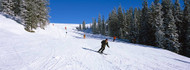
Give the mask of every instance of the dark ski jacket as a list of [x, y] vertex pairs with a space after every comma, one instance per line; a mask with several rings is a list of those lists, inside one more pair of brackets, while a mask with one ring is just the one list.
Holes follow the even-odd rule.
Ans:
[[105, 41], [107, 40], [103, 40], [101, 43], [103, 48], [104, 47], [107, 45], [108, 49], [109, 47], [108, 42]]

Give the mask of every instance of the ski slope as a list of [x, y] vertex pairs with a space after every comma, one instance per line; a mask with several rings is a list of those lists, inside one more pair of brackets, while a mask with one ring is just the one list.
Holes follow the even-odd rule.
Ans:
[[[172, 52], [165, 50], [149, 46], [145, 46], [141, 45], [128, 43], [120, 41], [112, 42], [112, 38], [86, 33], [86, 39], [83, 39], [83, 32], [78, 31], [74, 28], [79, 24], [55, 24], [54, 27], [51, 23], [48, 27], [47, 25], [46, 30], [39, 29], [34, 33], [29, 33], [25, 31], [23, 26], [19, 24], [12, 20], [0, 15], [0, 70], [190, 70], [190, 58], [182, 56]], [[104, 52], [108, 55], [103, 55], [96, 52], [100, 47], [101, 41], [106, 38], [110, 39], [109, 40], [109, 44], [110, 48], [106, 48]], [[66, 35], [65, 25], [67, 28], [67, 33]]]

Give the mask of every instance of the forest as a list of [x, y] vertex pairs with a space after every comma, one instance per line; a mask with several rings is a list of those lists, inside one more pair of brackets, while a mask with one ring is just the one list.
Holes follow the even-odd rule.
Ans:
[[[175, 0], [174, 4], [171, 0], [162, 0], [160, 3], [160, 0], [153, 0], [155, 1], [151, 3], [151, 6], [148, 6], [148, 4], [147, 0], [144, 0], [142, 9], [140, 8], [131, 8], [126, 10], [120, 6], [117, 8], [119, 9], [115, 8], [109, 13], [109, 17], [105, 22], [104, 16], [99, 15], [98, 20], [97, 22], [95, 18], [92, 19], [92, 24], [90, 24], [90, 29], [92, 30], [93, 34], [100, 34], [113, 37], [115, 36], [119, 39], [126, 39], [130, 41], [128, 42], [139, 44], [154, 46], [161, 48], [166, 49], [179, 54], [187, 56], [190, 56], [190, 0], [183, 0], [184, 2], [184, 9], [182, 9], [180, 5], [179, 0]], [[85, 25], [85, 21], [84, 20], [82, 25], [80, 24], [78, 30], [83, 30], [87, 29]]]

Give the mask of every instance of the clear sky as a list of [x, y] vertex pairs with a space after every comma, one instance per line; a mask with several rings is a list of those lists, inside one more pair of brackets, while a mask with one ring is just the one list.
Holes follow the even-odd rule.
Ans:
[[[131, 7], [136, 8], [134, 7], [138, 7], [142, 8], [142, 4], [143, 0], [50, 0], [50, 22], [53, 23], [75, 23], [79, 24], [82, 23], [83, 20], [87, 22], [85, 23], [90, 23], [92, 22], [92, 18], [98, 18], [98, 16], [99, 14], [104, 15], [106, 19], [111, 11], [112, 11], [115, 6], [117, 9], [120, 4], [123, 7], [121, 8], [129, 9]], [[155, 0], [148, 0], [148, 3], [150, 7], [151, 2]], [[183, 5], [183, 1], [181, 0], [180, 1], [181, 5]], [[172, 0], [173, 2], [176, 0]]]

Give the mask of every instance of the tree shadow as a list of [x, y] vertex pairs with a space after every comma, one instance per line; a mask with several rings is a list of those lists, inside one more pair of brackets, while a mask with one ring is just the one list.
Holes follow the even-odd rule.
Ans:
[[82, 37], [76, 36], [72, 36], [79, 39], [85, 39]]
[[[82, 30], [84, 31], [79, 30], [79, 32], [74, 32], [80, 35], [84, 35], [84, 34], [85, 33], [86, 36], [86, 37], [91, 38], [93, 38], [101, 40], [108, 39], [109, 41], [113, 41], [113, 38], [108, 36], [106, 36], [99, 34], [92, 34], [94, 33], [90, 32], [90, 29], [88, 30]], [[118, 42], [129, 43], [129, 41], [125, 39], [116, 39], [115, 42]], [[83, 32], [84, 32], [84, 33], [81, 33]]]
[[6, 17], [7, 18], [11, 19], [15, 21], [21, 25], [25, 26], [24, 25], [23, 23], [22, 25], [22, 20], [19, 18], [13, 16], [7, 15], [9, 14], [0, 13], [2, 15]]
[[172, 59], [185, 63], [190, 64], [190, 62], [178, 59], [174, 58]]
[[[85, 33], [87, 39], [88, 38], [92, 38], [96, 39], [103, 40], [107, 38], [110, 42], [113, 42], [113, 37], [106, 36], [99, 34], [93, 34], [91, 31], [91, 29], [86, 29], [88, 30], [79, 30], [73, 33], [75, 33], [83, 36]], [[160, 48], [148, 45], [139, 44], [135, 43], [131, 43], [129, 40], [125, 39], [116, 39], [114, 42], [126, 43], [132, 45], [144, 47], [152, 48], [159, 49], [163, 49], [161, 48]], [[80, 39], [82, 38], [79, 37], [75, 37]]]

